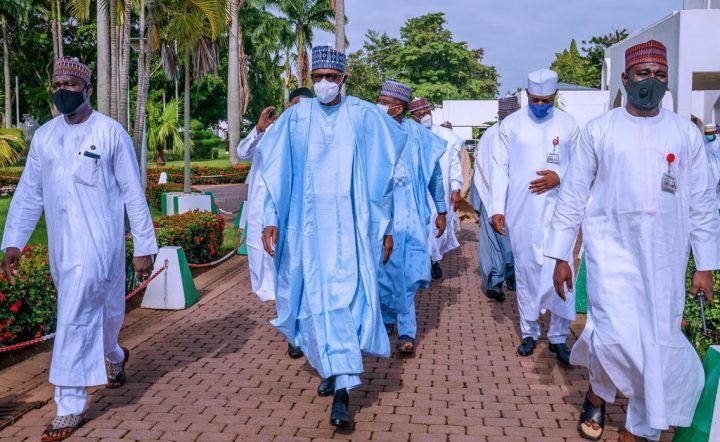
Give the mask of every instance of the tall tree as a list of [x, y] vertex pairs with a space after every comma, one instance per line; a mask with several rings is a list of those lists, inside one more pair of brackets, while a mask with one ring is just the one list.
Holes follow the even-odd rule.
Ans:
[[582, 50], [585, 54], [585, 57], [594, 70], [595, 78], [593, 87], [599, 88], [601, 83], [602, 69], [605, 56], [605, 50], [611, 46], [620, 42], [628, 37], [629, 33], [627, 29], [616, 29], [605, 35], [592, 37], [591, 40], [582, 40]]
[[230, 16], [230, 22], [228, 51], [227, 106], [228, 134], [230, 159], [231, 165], [238, 162], [237, 152], [235, 148], [239, 143], [240, 139], [241, 120], [242, 116], [241, 107], [241, 99], [240, 62], [239, 55], [241, 38], [238, 15], [245, 0], [227, 0], [227, 9]]
[[28, 0], [5, 0], [0, 3], [0, 25], [2, 26], [3, 56], [4, 94], [4, 127], [8, 128], [12, 127], [12, 92], [11, 88], [9, 39], [10, 33], [8, 28], [12, 25], [19, 25], [25, 23], [31, 8], [31, 2]]
[[155, 25], [155, 4], [154, 0], [140, 0], [139, 5], [139, 28], [140, 32], [138, 60], [138, 79], [135, 110], [135, 121], [133, 127], [133, 140], [138, 160], [140, 160], [142, 153], [142, 143], [146, 125], [146, 109], [148, 102], [148, 97], [152, 57], [159, 43], [154, 37], [158, 34]]
[[[216, 73], [219, 63], [215, 43], [226, 25], [227, 17], [225, 0], [167, 0], [167, 22], [165, 40], [167, 49], [169, 43], [176, 42], [183, 56], [184, 84], [184, 157], [185, 163], [184, 190], [187, 194], [191, 191], [190, 170], [190, 89], [191, 75], [196, 81], [211, 73]], [[170, 76], [174, 76], [177, 72], [165, 72]]]
[[329, 0], [269, 0], [268, 2], [274, 5], [290, 24], [295, 35], [295, 43], [297, 51], [297, 81], [299, 86], [308, 85], [309, 77], [309, 69], [308, 50], [312, 46], [314, 31], [318, 29], [330, 32], [335, 31], [334, 18], [335, 14], [330, 6]]
[[590, 87], [594, 87], [595, 83], [595, 72], [589, 61], [581, 55], [577, 47], [576, 41], [573, 38], [569, 47], [560, 53], [556, 53], [556, 58], [551, 65], [551, 69], [558, 73], [560, 83], [561, 82]]

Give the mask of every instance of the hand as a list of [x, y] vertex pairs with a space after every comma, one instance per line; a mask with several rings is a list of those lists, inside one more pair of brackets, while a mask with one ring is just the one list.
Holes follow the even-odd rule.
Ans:
[[275, 226], [268, 226], [263, 230], [262, 239], [264, 249], [271, 257], [275, 257], [275, 247], [277, 243], [278, 237], [278, 228]]
[[262, 133], [273, 123], [277, 120], [278, 116], [276, 115], [270, 115], [275, 109], [274, 105], [264, 108], [260, 115], [258, 122], [256, 126], [256, 130], [258, 134]]
[[5, 278], [9, 280], [11, 284], [15, 284], [15, 275], [17, 275], [22, 254], [21, 250], [15, 247], [8, 247], [1, 265], [3, 274]]
[[565, 302], [567, 298], [565, 291], [565, 286], [569, 292], [573, 292], [573, 286], [572, 279], [573, 275], [572, 270], [567, 261], [556, 260], [556, 263], [553, 276], [553, 281], [555, 290], [559, 297]]
[[438, 231], [436, 235], [436, 238], [440, 238], [444, 233], [446, 229], [447, 225], [447, 216], [446, 212], [444, 213], [438, 214], [436, 218], [435, 224]]
[[149, 255], [145, 256], [138, 256], [133, 258], [133, 265], [135, 273], [138, 274], [141, 279], [147, 278], [151, 274], [153, 267], [153, 263], [152, 256]]
[[712, 301], [714, 292], [713, 283], [713, 277], [711, 271], [696, 271], [693, 276], [692, 282], [691, 293], [693, 298], [697, 297], [699, 292], [703, 292], [706, 296], [706, 300], [708, 303]]
[[498, 215], [493, 215], [491, 219], [491, 224], [494, 230], [498, 233], [503, 236], [507, 236], [507, 232], [505, 230], [505, 217], [506, 216], [497, 214]]
[[451, 203], [453, 210], [454, 211], [458, 211], [461, 200], [460, 192], [461, 191], [457, 190], [451, 193]]
[[536, 173], [542, 177], [531, 182], [529, 188], [533, 194], [541, 194], [559, 185], [560, 183], [560, 179], [556, 172], [549, 170], [541, 170]]
[[385, 234], [383, 243], [384, 251], [383, 261], [383, 265], [387, 263], [394, 247], [394, 241], [392, 235], [386, 235]]

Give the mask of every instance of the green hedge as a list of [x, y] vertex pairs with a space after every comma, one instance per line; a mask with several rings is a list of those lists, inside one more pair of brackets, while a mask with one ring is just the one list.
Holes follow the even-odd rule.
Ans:
[[[688, 298], [685, 305], [683, 324], [683, 330], [688, 338], [699, 354], [701, 358], [703, 358], [709, 346], [720, 343], [720, 297], [715, 296], [712, 302], [708, 303], [705, 308], [706, 324], [708, 331], [708, 335], [702, 334], [702, 323], [699, 300]], [[691, 256], [686, 273], [686, 290], [689, 294], [692, 284], [692, 274], [695, 270], [695, 262]], [[720, 287], [720, 272], [713, 272], [714, 288]]]
[[[250, 165], [246, 164], [239, 164], [241, 165], [221, 167], [203, 166], [195, 165], [191, 166], [191, 181], [192, 185], [229, 184], [244, 183], [250, 170]], [[165, 171], [168, 175], [168, 183], [177, 183], [182, 184], [184, 181], [184, 167], [172, 167], [171, 166], [148, 169], [148, 182], [152, 182], [157, 183], [161, 172]]]

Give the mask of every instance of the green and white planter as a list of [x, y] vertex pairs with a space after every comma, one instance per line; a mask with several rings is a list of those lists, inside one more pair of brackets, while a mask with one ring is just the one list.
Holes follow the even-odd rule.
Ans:
[[720, 391], [718, 387], [720, 378], [720, 345], [714, 345], [709, 348], [706, 354], [703, 365], [706, 379], [703, 391], [695, 411], [694, 417], [691, 426], [686, 428], [676, 428], [673, 442], [715, 442], [720, 441]]
[[196, 288], [184, 251], [181, 247], [171, 246], [161, 248], [157, 256], [153, 273], [165, 266], [167, 260], [167, 269], [149, 283], [144, 295], [141, 307], [150, 309], [173, 310], [179, 310], [188, 308], [196, 303], [199, 299], [199, 294]]
[[198, 193], [168, 192], [162, 194], [161, 201], [161, 209], [163, 215], [175, 215], [193, 211], [194, 210], [206, 211], [214, 213], [217, 213], [217, 209], [214, 203], [214, 195], [210, 192]]
[[242, 244], [238, 250], [237, 254], [243, 256], [247, 256], [247, 246], [245, 241], [247, 233], [247, 212], [245, 209], [246, 203], [241, 201], [239, 211], [236, 217], [234, 225], [236, 229], [242, 228], [243, 232], [241, 238]]

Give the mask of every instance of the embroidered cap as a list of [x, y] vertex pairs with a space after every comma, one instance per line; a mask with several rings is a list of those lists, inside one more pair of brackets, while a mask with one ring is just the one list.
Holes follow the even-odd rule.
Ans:
[[76, 57], [65, 56], [55, 61], [54, 69], [52, 77], [53, 79], [59, 76], [65, 76], [63, 75], [72, 76], [84, 80], [87, 85], [91, 82], [91, 71], [88, 66], [80, 62]]
[[412, 94], [412, 89], [408, 86], [399, 82], [391, 80], [386, 80], [383, 84], [381, 90], [380, 95], [383, 96], [396, 99], [401, 101], [406, 104], [410, 102]]
[[643, 63], [657, 63], [667, 66], [667, 49], [665, 45], [655, 40], [651, 40], [628, 48], [625, 53], [625, 70], [627, 70], [631, 67]]
[[344, 53], [335, 49], [330, 46], [317, 46], [312, 49], [312, 70], [323, 69], [334, 69], [341, 72], [345, 72], [346, 57]]
[[424, 110], [432, 108], [426, 98], [422, 97], [414, 100], [409, 104], [409, 111], [412, 113]]

